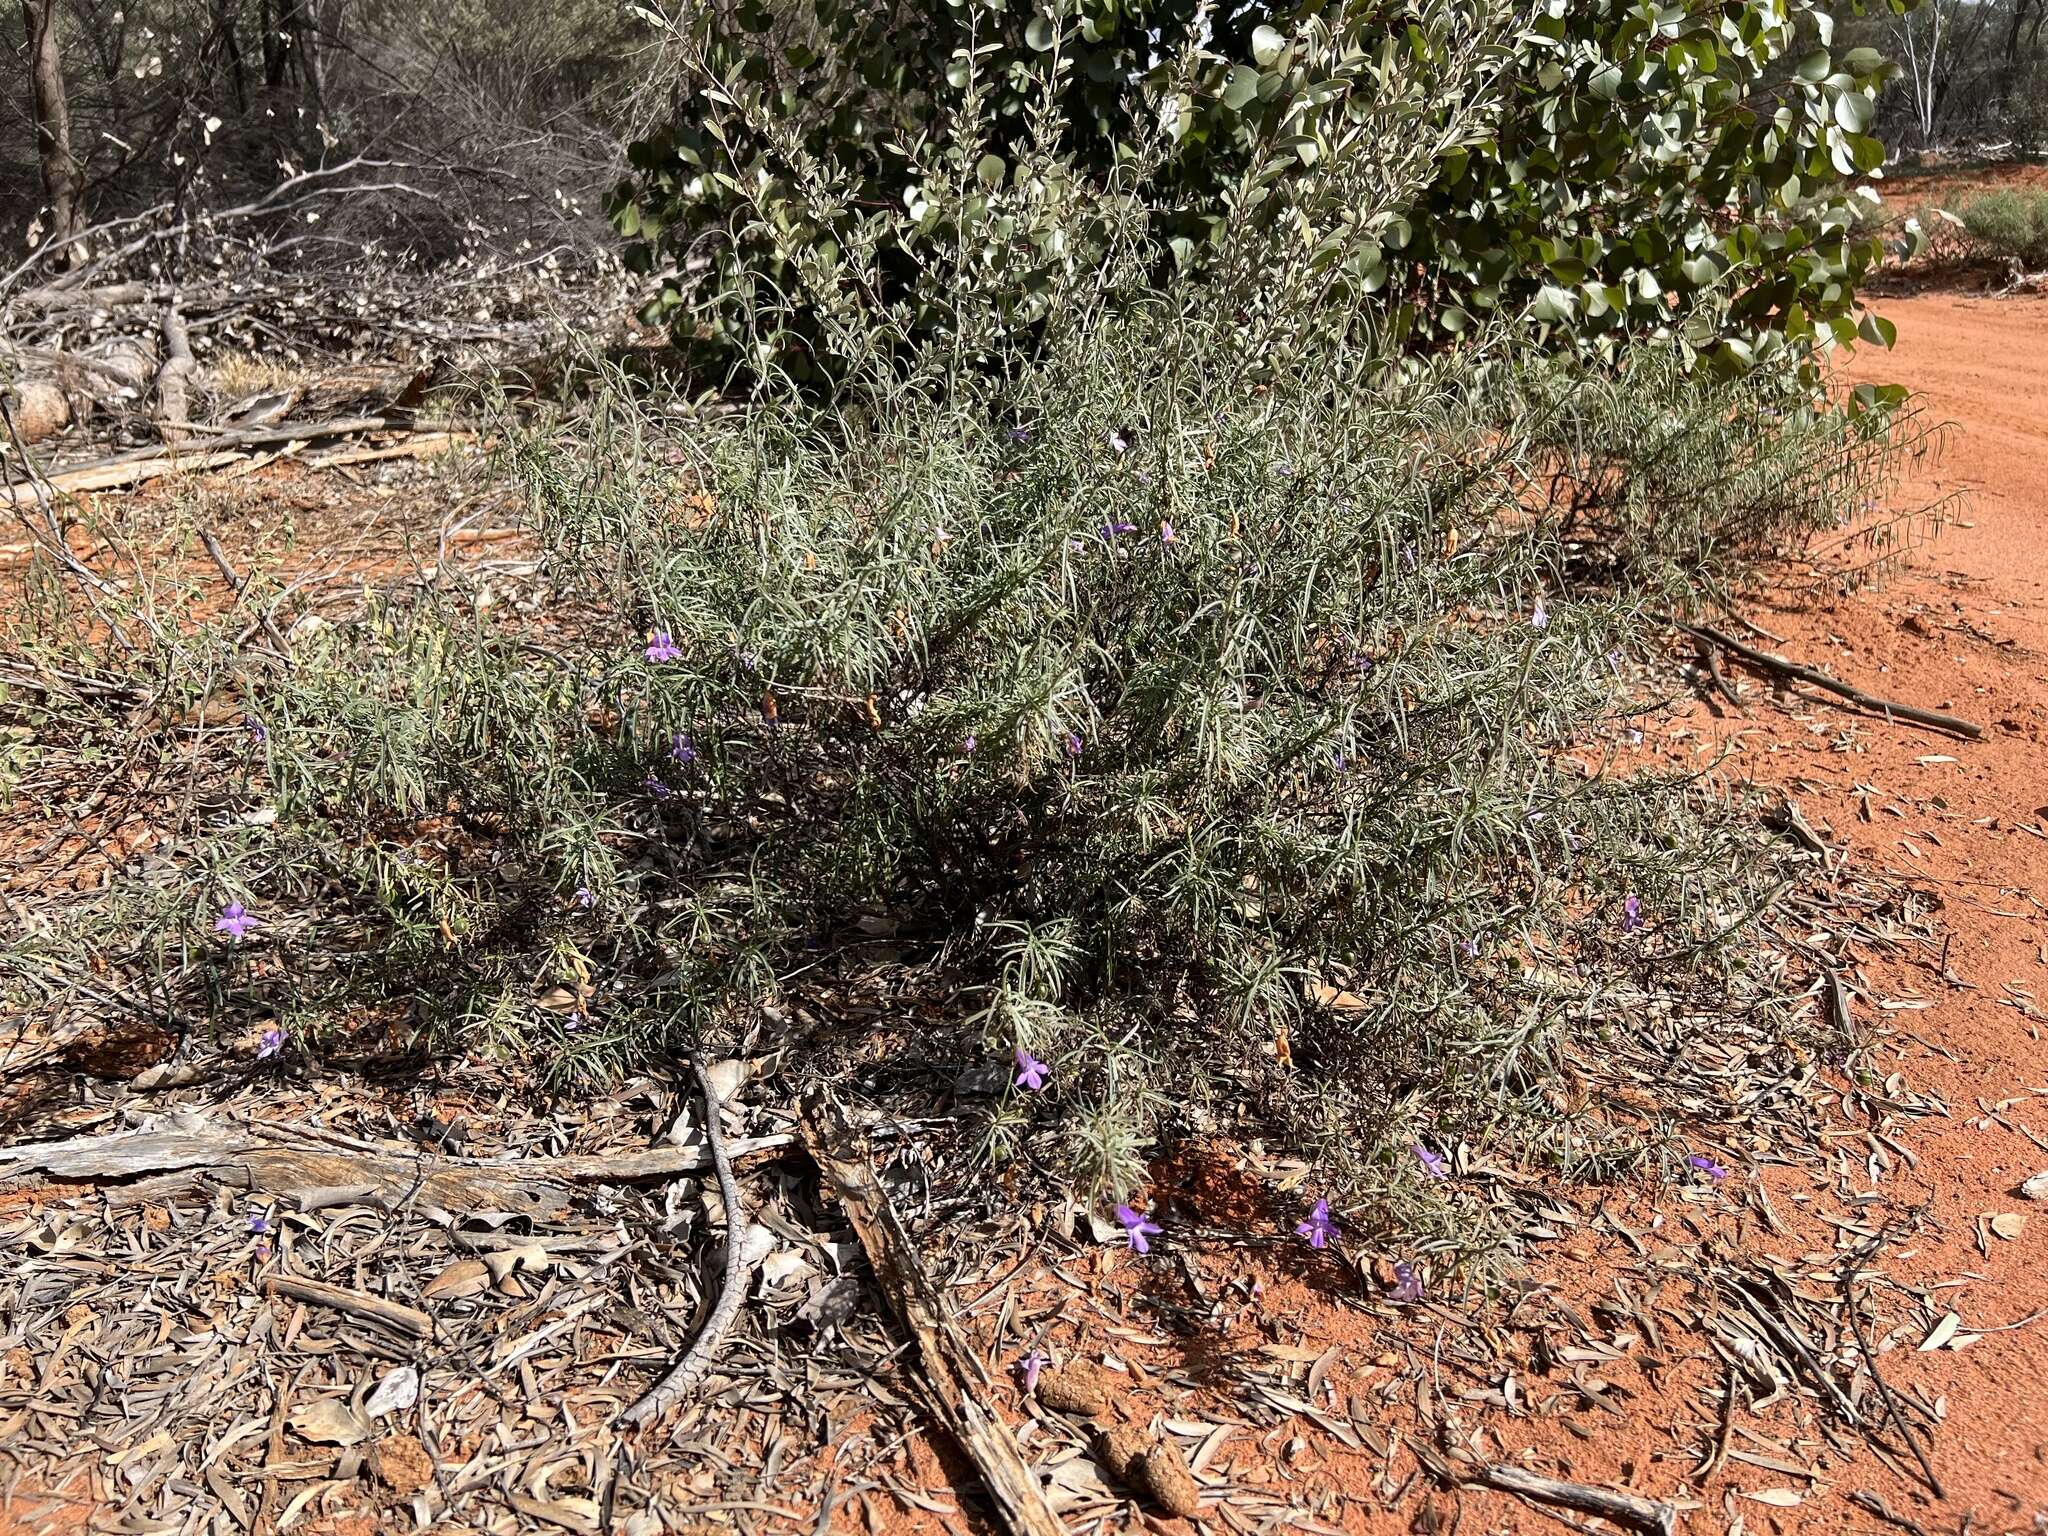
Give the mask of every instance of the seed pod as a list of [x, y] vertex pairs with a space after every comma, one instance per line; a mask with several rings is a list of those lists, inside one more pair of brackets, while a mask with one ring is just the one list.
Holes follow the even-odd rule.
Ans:
[[1038, 1399], [1045, 1406], [1056, 1411], [1088, 1417], [1108, 1417], [1113, 1399], [1109, 1386], [1098, 1371], [1079, 1364], [1044, 1372], [1040, 1377], [1037, 1388]]
[[1136, 1484], [1135, 1469], [1146, 1453], [1147, 1439], [1141, 1432], [1128, 1425], [1111, 1425], [1097, 1431], [1094, 1441], [1097, 1459], [1108, 1473], [1119, 1482]]
[[1131, 1481], [1151, 1496], [1160, 1507], [1170, 1514], [1189, 1519], [1199, 1512], [1199, 1488], [1177, 1443], [1169, 1435], [1162, 1435], [1133, 1466]]

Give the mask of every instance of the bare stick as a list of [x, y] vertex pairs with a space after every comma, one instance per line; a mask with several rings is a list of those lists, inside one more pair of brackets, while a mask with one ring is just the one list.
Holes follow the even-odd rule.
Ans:
[[[102, 579], [71, 552], [45, 487], [50, 484], [28, 453], [4, 398], [0, 396], [0, 421], [22, 462], [28, 482], [29, 497], [14, 488], [12, 470], [4, 455], [0, 455], [0, 471], [4, 471], [4, 489], [20, 520], [35, 542], [43, 545], [80, 582], [96, 615], [106, 624], [112, 637], [125, 649], [133, 653], [138, 649], [100, 602], [100, 595], [109, 591]], [[49, 530], [38, 529], [19, 509], [30, 498], [40, 508]], [[161, 632], [145, 613], [137, 616], [159, 645], [164, 640]]]
[[1812, 684], [1871, 712], [1974, 740], [1982, 737], [1982, 727], [1966, 719], [1889, 699], [1842, 682], [1813, 667], [1750, 646], [1714, 628], [1672, 620], [1675, 626], [1700, 641], [1718, 645], [1760, 670]]
[[805, 1142], [822, 1173], [829, 1179], [896, 1314], [915, 1340], [931, 1410], [979, 1471], [1004, 1528], [1018, 1536], [1065, 1536], [1064, 1528], [1007, 1425], [990, 1406], [991, 1392], [985, 1366], [961, 1336], [872, 1166], [865, 1143], [834, 1100], [821, 1093], [806, 1100], [801, 1111]]
[[[241, 602], [249, 581], [237, 573], [228, 559], [216, 535], [210, 529], [200, 528], [199, 536], [207, 553], [229, 586], [233, 600]], [[258, 616], [258, 624], [284, 657], [288, 658], [290, 651], [289, 642], [275, 625], [270, 610], [265, 609]]]
[[1893, 1510], [1880, 1495], [1865, 1490], [1851, 1490], [1844, 1497], [1881, 1520], [1905, 1530], [1912, 1536], [1928, 1536], [1925, 1528], [1910, 1517]]
[[1678, 1514], [1675, 1506], [1616, 1491], [1552, 1479], [1506, 1464], [1487, 1464], [1466, 1475], [1463, 1480], [1602, 1518], [1657, 1536], [1675, 1536]]
[[400, 1303], [316, 1281], [289, 1276], [272, 1276], [264, 1282], [266, 1292], [345, 1312], [416, 1337], [424, 1337], [432, 1331], [432, 1320], [426, 1313]]
[[1845, 1274], [1842, 1279], [1844, 1309], [1872, 1380], [1877, 1388], [1892, 1424], [1913, 1454], [1935, 1498], [1945, 1501], [1946, 1495], [1927, 1455], [1899, 1409], [1894, 1395], [1878, 1369], [1874, 1352], [1867, 1337], [1857, 1310], [1849, 1276]]
[[729, 1331], [743, 1301], [749, 1278], [746, 1216], [722, 1134], [720, 1095], [705, 1069], [700, 1052], [692, 1051], [692, 1064], [706, 1106], [706, 1134], [726, 1216], [726, 1252], [721, 1292], [697, 1337], [680, 1362], [645, 1395], [620, 1414], [622, 1423], [638, 1425], [660, 1417], [676, 1404], [713, 1364], [725, 1334]]

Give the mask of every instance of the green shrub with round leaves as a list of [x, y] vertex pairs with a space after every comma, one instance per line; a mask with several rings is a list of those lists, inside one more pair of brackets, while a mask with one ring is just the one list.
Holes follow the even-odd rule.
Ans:
[[1506, 314], [1604, 351], [1649, 332], [1731, 369], [1809, 358], [1817, 342], [1891, 339], [1855, 297], [1881, 246], [1852, 220], [1850, 184], [1884, 159], [1870, 128], [1888, 64], [1870, 49], [1834, 50], [1832, 11], [1818, 0], [1533, 0], [1302, 0], [1218, 8], [1199, 0], [985, 0], [883, 8], [820, 0], [724, 0], [672, 24], [690, 82], [667, 130], [636, 145], [613, 211], [641, 267], [671, 273], [656, 307], [676, 328], [752, 363], [833, 363], [841, 324], [885, 325], [911, 344], [955, 336], [977, 353], [1000, 349], [1102, 273], [1152, 291], [1178, 270], [1242, 288], [1246, 311], [1280, 302], [1258, 280], [1283, 245], [1289, 270], [1353, 289], [1375, 322], [1424, 347]]

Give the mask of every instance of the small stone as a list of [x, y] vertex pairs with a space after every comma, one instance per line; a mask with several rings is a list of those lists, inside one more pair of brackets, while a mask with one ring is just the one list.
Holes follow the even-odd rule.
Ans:
[[418, 1439], [409, 1435], [395, 1435], [379, 1441], [372, 1451], [371, 1469], [377, 1480], [400, 1498], [410, 1498], [425, 1490], [433, 1481], [434, 1465], [432, 1458]]

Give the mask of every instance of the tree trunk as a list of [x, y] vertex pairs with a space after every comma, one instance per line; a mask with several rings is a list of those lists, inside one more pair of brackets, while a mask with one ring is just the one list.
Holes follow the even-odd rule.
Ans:
[[[30, 69], [32, 101], [42, 180], [54, 223], [49, 237], [54, 243], [73, 240], [82, 229], [81, 176], [71, 148], [69, 111], [57, 30], [57, 9], [62, 0], [22, 0]], [[63, 264], [69, 267], [79, 254], [75, 247], [62, 254]]]

